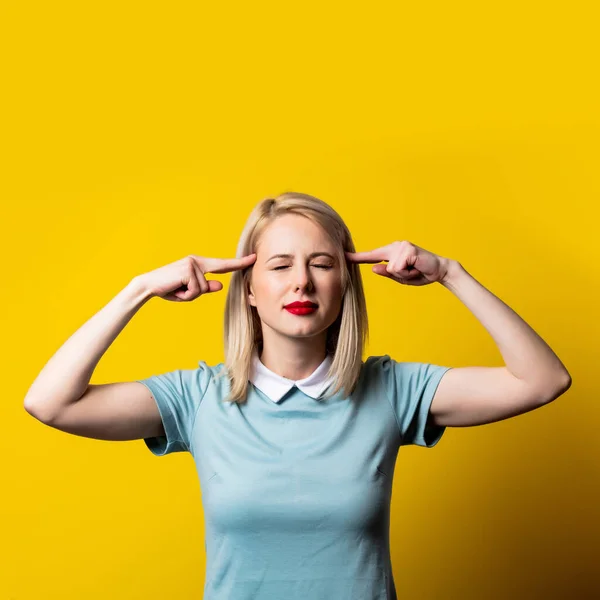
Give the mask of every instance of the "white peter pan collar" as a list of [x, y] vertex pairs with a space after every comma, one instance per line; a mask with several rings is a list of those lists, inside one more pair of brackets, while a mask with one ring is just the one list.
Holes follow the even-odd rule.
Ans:
[[279, 402], [286, 393], [295, 386], [299, 388], [302, 392], [317, 400], [333, 380], [327, 377], [327, 373], [333, 360], [329, 353], [320, 365], [312, 374], [303, 379], [295, 381], [286, 378], [275, 373], [269, 369], [261, 362], [256, 349], [254, 349], [250, 379], [251, 382], [274, 402]]

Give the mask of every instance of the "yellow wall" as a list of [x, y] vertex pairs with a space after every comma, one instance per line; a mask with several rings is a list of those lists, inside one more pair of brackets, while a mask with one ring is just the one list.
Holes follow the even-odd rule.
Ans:
[[[600, 528], [598, 406], [598, 280], [599, 116], [597, 18], [590, 3], [367, 3], [356, 9], [344, 3], [121, 3], [58, 2], [12, 3], [2, 9], [1, 211], [3, 412], [0, 571], [0, 600], [202, 598], [205, 553], [200, 491], [190, 454], [154, 458], [141, 441], [105, 442], [71, 435], [43, 426], [23, 410], [23, 398], [34, 378], [59, 346], [134, 276], [188, 255], [233, 256], [241, 227], [255, 202], [288, 189], [312, 193], [331, 203], [347, 221], [359, 251], [405, 239], [462, 263], [471, 274], [513, 308], [549, 343], [570, 371], [574, 384], [565, 395], [543, 409], [487, 426], [449, 429], [435, 449], [402, 448], [395, 473], [391, 534], [394, 574], [399, 597], [415, 599], [599, 598], [596, 566]], [[504, 364], [493, 340], [463, 304], [443, 286], [407, 287], [374, 274], [362, 266], [372, 330], [368, 353], [455, 366]], [[223, 360], [221, 330], [225, 291], [183, 305], [154, 299], [136, 315], [99, 363], [91, 383], [122, 381]], [[212, 276], [227, 284], [230, 275]]]

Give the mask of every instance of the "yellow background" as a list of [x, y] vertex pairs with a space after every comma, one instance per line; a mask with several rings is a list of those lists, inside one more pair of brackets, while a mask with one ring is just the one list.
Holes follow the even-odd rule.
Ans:
[[[0, 600], [202, 598], [205, 558], [201, 493], [190, 454], [154, 458], [141, 441], [109, 442], [74, 436], [46, 427], [24, 412], [23, 399], [34, 378], [61, 344], [135, 276], [188, 255], [232, 256], [247, 215], [258, 200], [288, 190], [308, 192], [330, 203], [348, 223], [359, 251], [405, 239], [462, 263], [470, 273], [521, 315], [552, 347], [572, 374], [573, 386], [553, 404], [509, 420], [472, 428], [449, 428], [436, 448], [403, 447], [395, 471], [391, 532], [393, 569], [399, 599], [600, 598], [597, 570], [600, 534], [598, 362], [598, 228], [599, 170], [598, 15], [591, 1], [516, 3], [293, 3], [6, 3], [2, 9], [1, 210], [3, 401], [0, 587]], [[492, 338], [461, 302], [443, 286], [408, 287], [374, 274], [363, 265], [371, 329], [369, 353], [453, 366], [504, 364]], [[153, 299], [129, 323], [98, 364], [91, 383], [123, 381], [222, 360], [223, 291], [185, 305]], [[229, 275], [213, 276], [227, 285]]]

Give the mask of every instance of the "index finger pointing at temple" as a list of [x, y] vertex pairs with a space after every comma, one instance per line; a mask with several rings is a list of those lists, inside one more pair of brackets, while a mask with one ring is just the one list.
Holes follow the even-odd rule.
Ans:
[[207, 257], [194, 257], [200, 260], [199, 261], [203, 272], [208, 273], [227, 273], [233, 271], [240, 270], [252, 265], [256, 258], [256, 252], [241, 258], [230, 258], [226, 259]]
[[377, 263], [388, 259], [386, 253], [384, 249], [379, 248], [371, 251], [357, 252], [345, 252], [346, 256], [351, 262], [366, 263]]

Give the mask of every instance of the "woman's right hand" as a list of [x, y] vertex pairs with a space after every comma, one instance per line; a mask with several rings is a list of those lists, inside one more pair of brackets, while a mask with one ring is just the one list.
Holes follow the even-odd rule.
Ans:
[[216, 280], [205, 280], [204, 273], [225, 273], [246, 268], [252, 265], [256, 259], [256, 252], [241, 258], [220, 259], [189, 255], [177, 261], [138, 276], [137, 279], [153, 296], [157, 296], [165, 300], [177, 302], [188, 302], [194, 300], [203, 294], [219, 291], [223, 288], [223, 284]]

